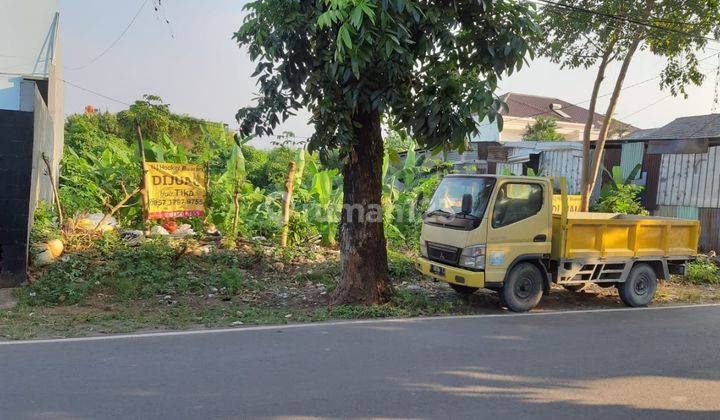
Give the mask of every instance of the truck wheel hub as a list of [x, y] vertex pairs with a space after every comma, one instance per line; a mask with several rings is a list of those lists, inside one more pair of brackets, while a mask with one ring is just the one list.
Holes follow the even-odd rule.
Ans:
[[643, 295], [647, 292], [648, 286], [648, 281], [645, 275], [639, 277], [635, 283], [635, 288], [634, 286], [635, 292], [639, 295]]
[[525, 299], [529, 297], [532, 293], [533, 287], [533, 283], [532, 279], [526, 277], [519, 280], [516, 284], [514, 288], [515, 295], [521, 299]]

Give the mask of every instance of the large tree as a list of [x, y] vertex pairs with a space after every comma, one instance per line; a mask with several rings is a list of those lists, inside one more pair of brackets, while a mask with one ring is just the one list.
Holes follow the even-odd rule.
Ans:
[[478, 122], [487, 116], [493, 122], [503, 105], [494, 93], [500, 76], [520, 69], [538, 33], [531, 8], [523, 3], [510, 0], [422, 0], [256, 0], [246, 6], [248, 16], [234, 38], [246, 48], [257, 65], [254, 75], [258, 78], [260, 93], [255, 106], [240, 109], [236, 116], [244, 134], [270, 135], [279, 123], [303, 107], [310, 110], [315, 131], [308, 146], [325, 157], [331, 149], [339, 149], [343, 159], [344, 209], [341, 218], [340, 246], [343, 276], [332, 297], [333, 303], [378, 303], [386, 299], [391, 291], [387, 273], [386, 245], [380, 208], [383, 149], [381, 119], [384, 115], [396, 126], [405, 128], [423, 147], [434, 149], [462, 148], [467, 136], [477, 132]]
[[[577, 68], [597, 67], [597, 72], [591, 91], [588, 116], [584, 132], [582, 180], [583, 190], [583, 209], [588, 210], [591, 195], [601, 167], [603, 151], [631, 62], [638, 51], [647, 50], [656, 55], [665, 57], [666, 63], [659, 76], [661, 88], [668, 88], [673, 95], [686, 95], [685, 87], [690, 84], [700, 85], [705, 77], [700, 71], [697, 54], [703, 50], [712, 36], [717, 38], [720, 33], [720, 2], [716, 0], [583, 0], [556, 2], [548, 0], [542, 12], [542, 25], [548, 32], [541, 52], [564, 67]], [[616, 60], [620, 65], [598, 135], [594, 158], [590, 159], [591, 130], [596, 122], [595, 111], [600, 90], [608, 68]]]

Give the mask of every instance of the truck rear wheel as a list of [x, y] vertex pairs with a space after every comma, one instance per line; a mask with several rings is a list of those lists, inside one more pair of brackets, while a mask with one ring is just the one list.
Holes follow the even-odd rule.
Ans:
[[502, 300], [509, 310], [516, 312], [524, 312], [536, 307], [542, 297], [543, 289], [543, 276], [539, 269], [532, 263], [520, 263], [512, 269], [503, 285], [501, 292]]
[[624, 283], [618, 283], [617, 286], [620, 298], [627, 306], [636, 307], [647, 306], [653, 299], [657, 286], [657, 276], [654, 270], [648, 264], [638, 264], [633, 267], [627, 279]]
[[465, 297], [472, 295], [476, 290], [477, 292], [478, 288], [467, 286], [450, 283], [448, 283], [453, 290], [460, 295], [464, 297]]

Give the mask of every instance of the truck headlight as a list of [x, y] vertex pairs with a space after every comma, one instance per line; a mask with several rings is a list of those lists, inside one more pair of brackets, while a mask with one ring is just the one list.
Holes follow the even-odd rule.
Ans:
[[460, 266], [465, 267], [476, 269], [485, 269], [485, 263], [486, 245], [477, 245], [470, 247], [464, 248], [461, 255], [459, 263]]
[[428, 256], [427, 242], [425, 241], [420, 241], [420, 253], [422, 257], [427, 258]]

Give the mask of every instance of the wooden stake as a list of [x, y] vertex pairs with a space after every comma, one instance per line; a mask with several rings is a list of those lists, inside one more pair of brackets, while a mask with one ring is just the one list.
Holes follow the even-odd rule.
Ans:
[[239, 214], [239, 192], [237, 188], [237, 186], [234, 191], [233, 197], [234, 213], [232, 227], [232, 233], [234, 237], [237, 235], [237, 229]]
[[53, 174], [50, 163], [45, 153], [44, 152], [40, 155], [45, 164], [47, 172], [48, 177], [49, 177], [54, 200], [57, 209], [58, 217], [58, 222], [61, 230], [64, 225], [64, 221], [63, 212], [60, 201], [57, 187], [54, 179]]
[[148, 198], [147, 191], [145, 183], [146, 173], [146, 159], [145, 154], [142, 134], [138, 118], [136, 117], [134, 122], [137, 134], [137, 142], [140, 158], [141, 176], [140, 185], [140, 189], [142, 200], [142, 204], [144, 221], [148, 220]]
[[280, 244], [281, 247], [286, 247], [288, 238], [289, 228], [290, 209], [292, 201], [292, 196], [294, 185], [294, 181], [296, 170], [296, 164], [292, 160], [289, 164], [288, 176], [285, 187], [285, 194], [283, 206], [283, 211], [282, 215], [283, 219], [283, 225], [281, 233]]

